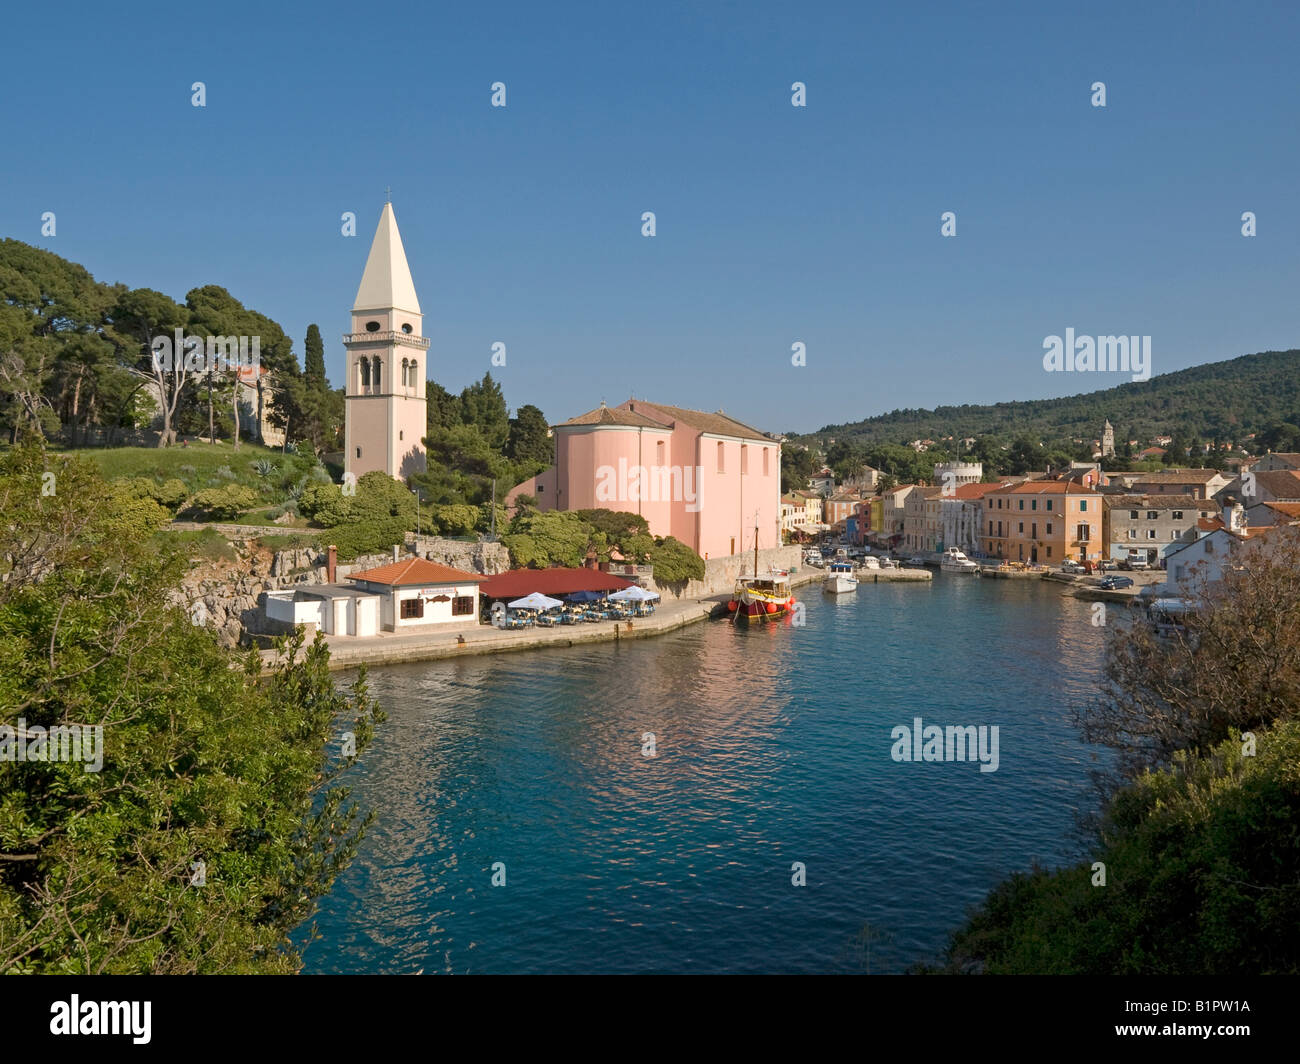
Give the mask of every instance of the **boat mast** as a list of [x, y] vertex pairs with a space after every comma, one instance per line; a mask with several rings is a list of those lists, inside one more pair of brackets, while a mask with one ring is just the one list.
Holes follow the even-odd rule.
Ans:
[[758, 517], [758, 513], [756, 510], [755, 525], [755, 568], [754, 577], [756, 581], [758, 577], [758, 536], [759, 530]]

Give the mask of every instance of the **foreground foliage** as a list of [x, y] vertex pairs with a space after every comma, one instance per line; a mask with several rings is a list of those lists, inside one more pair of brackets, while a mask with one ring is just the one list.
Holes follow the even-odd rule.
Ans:
[[[185, 565], [184, 554], [137, 534], [138, 517], [84, 459], [49, 461], [40, 448], [26, 445], [0, 462], [0, 503], [7, 517], [0, 529], [0, 725], [103, 725], [103, 770], [89, 773], [82, 762], [0, 760], [0, 971], [80, 973], [293, 972], [301, 961], [286, 939], [352, 858], [369, 819], [351, 801], [338, 776], [364, 750], [382, 716], [361, 679], [347, 696], [335, 690], [322, 640], [303, 650], [301, 638], [287, 642], [279, 664], [265, 673], [253, 654], [238, 669], [210, 635], [165, 601]], [[42, 495], [45, 472], [55, 473], [55, 494]], [[339, 745], [345, 731], [356, 744]]]

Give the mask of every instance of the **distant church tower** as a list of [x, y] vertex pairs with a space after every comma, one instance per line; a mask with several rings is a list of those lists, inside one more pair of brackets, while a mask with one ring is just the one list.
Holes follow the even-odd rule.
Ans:
[[1103, 430], [1101, 444], [1101, 453], [1103, 457], [1115, 455], [1114, 429], [1110, 421], [1106, 419]]
[[352, 331], [344, 336], [347, 364], [345, 395], [345, 470], [358, 477], [376, 469], [399, 479], [427, 468], [423, 438], [426, 432], [426, 353], [430, 341], [422, 337], [422, 315], [391, 204], [385, 203], [352, 311]]

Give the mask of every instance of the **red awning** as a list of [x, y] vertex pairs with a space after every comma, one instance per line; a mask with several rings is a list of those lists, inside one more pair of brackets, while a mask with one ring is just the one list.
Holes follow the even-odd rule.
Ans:
[[633, 586], [633, 582], [599, 570], [584, 568], [551, 568], [542, 570], [515, 570], [489, 578], [479, 586], [480, 594], [488, 598], [518, 599], [534, 592], [554, 597], [580, 591], [614, 591]]

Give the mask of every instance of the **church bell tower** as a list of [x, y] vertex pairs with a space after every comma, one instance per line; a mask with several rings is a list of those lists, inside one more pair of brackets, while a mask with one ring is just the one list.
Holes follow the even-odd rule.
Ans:
[[384, 205], [352, 311], [352, 331], [344, 336], [347, 364], [345, 394], [345, 471], [359, 476], [377, 469], [399, 480], [427, 468], [423, 439], [426, 432], [426, 356], [430, 341], [422, 337], [422, 315], [391, 204]]

